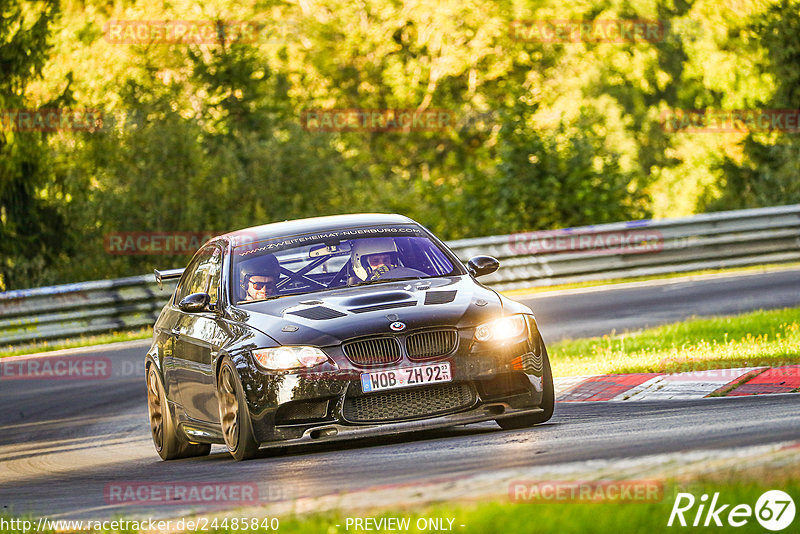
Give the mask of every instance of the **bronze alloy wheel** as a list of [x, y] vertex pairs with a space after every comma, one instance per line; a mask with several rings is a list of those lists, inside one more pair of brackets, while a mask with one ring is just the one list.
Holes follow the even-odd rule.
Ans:
[[254, 437], [247, 404], [237, 371], [230, 359], [226, 356], [222, 362], [218, 377], [218, 399], [221, 427], [225, 442], [232, 456], [239, 461], [256, 457], [259, 453], [259, 444]]
[[163, 425], [164, 421], [163, 412], [163, 406], [161, 402], [161, 393], [160, 384], [155, 366], [151, 366], [148, 373], [148, 381], [147, 394], [150, 424], [153, 442], [157, 451], [161, 452], [163, 448]]
[[220, 397], [219, 403], [220, 409], [220, 416], [223, 434], [226, 444], [230, 450], [235, 450], [238, 444], [239, 432], [239, 406], [236, 394], [236, 389], [233, 380], [232, 372], [228, 366], [223, 366], [220, 377], [220, 387], [219, 391]]
[[165, 460], [209, 455], [211, 444], [191, 443], [177, 431], [167, 401], [159, 371], [155, 364], [150, 363], [147, 368], [147, 392], [149, 417], [152, 437], [154, 445], [160, 457]]

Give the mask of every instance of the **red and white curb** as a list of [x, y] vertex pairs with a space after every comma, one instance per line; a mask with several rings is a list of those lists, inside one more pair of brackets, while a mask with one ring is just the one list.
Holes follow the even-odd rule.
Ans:
[[698, 371], [671, 374], [659, 373], [642, 373], [555, 378], [556, 399], [561, 402], [685, 399], [694, 399], [712, 396], [736, 396], [793, 392], [800, 391], [800, 364], [775, 368], [755, 367]]

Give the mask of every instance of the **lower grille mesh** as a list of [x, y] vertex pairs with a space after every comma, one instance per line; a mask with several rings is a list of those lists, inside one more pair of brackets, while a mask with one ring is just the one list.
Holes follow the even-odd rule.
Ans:
[[346, 420], [360, 423], [399, 421], [445, 414], [470, 407], [476, 402], [476, 396], [474, 388], [469, 383], [449, 383], [447, 384], [370, 394], [356, 397], [347, 397], [344, 404], [343, 414]]

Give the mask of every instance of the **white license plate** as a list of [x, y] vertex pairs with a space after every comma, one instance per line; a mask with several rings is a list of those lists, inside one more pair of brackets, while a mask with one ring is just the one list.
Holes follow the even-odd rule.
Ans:
[[452, 381], [449, 361], [434, 364], [366, 373], [361, 374], [362, 391], [366, 393], [381, 390], [414, 386]]

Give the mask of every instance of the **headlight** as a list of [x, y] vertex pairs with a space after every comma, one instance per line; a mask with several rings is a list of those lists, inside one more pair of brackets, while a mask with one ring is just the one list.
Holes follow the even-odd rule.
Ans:
[[255, 350], [253, 354], [258, 364], [267, 369], [272, 370], [282, 370], [300, 368], [307, 368], [315, 366], [328, 360], [327, 356], [318, 348], [309, 346], [283, 346], [279, 347]]
[[524, 315], [514, 315], [501, 318], [479, 325], [475, 331], [475, 339], [480, 342], [493, 341], [504, 341], [516, 338], [522, 335], [526, 330], [527, 323]]

